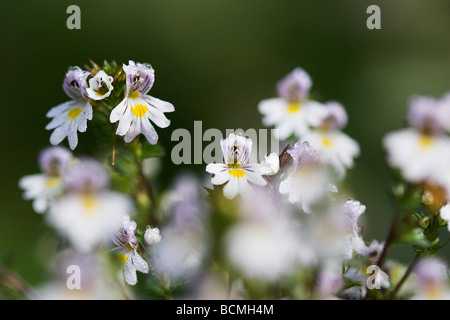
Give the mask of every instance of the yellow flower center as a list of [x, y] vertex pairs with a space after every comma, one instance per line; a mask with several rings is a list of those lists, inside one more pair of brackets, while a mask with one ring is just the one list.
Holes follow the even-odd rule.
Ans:
[[81, 113], [83, 111], [82, 109], [77, 107], [78, 108], [71, 109], [68, 113], [69, 118], [73, 120], [77, 118]]
[[326, 147], [330, 147], [331, 145], [331, 140], [329, 138], [325, 137], [323, 137], [321, 141], [324, 146]]
[[133, 92], [129, 94], [129, 98], [134, 99], [138, 98], [140, 94], [138, 93], [140, 92], [134, 91]]
[[[120, 258], [121, 263], [124, 263], [129, 259], [130, 253], [124, 253], [119, 255], [119, 260]], [[128, 242], [126, 245], [126, 249], [130, 252], [134, 250], [130, 245]]]
[[245, 176], [245, 171], [241, 169], [242, 165], [238, 163], [236, 164], [228, 164], [229, 171], [230, 175], [231, 175], [237, 178], [241, 178]]
[[301, 105], [297, 103], [291, 104], [293, 103], [289, 104], [287, 108], [288, 112], [292, 114], [297, 112], [301, 109]]
[[431, 136], [427, 135], [422, 135], [420, 138], [419, 142], [421, 147], [424, 149], [425, 149], [429, 148], [432, 144], [433, 142], [433, 138]]
[[55, 186], [59, 184], [61, 180], [60, 179], [59, 177], [51, 177], [53, 178], [49, 178], [46, 182], [45, 188], [46, 186], [46, 188], [50, 188]]
[[87, 195], [83, 197], [83, 205], [86, 210], [88, 214], [91, 214], [93, 210], [94, 210], [97, 205], [97, 201], [94, 196]]
[[141, 117], [145, 115], [147, 111], [147, 107], [145, 105], [141, 104], [137, 104], [132, 107], [131, 108], [132, 113], [137, 117]]

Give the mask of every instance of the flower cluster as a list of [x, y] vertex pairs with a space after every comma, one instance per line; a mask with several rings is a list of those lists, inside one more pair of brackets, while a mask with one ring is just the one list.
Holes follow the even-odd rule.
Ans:
[[[383, 141], [388, 162], [397, 178], [393, 190], [393, 198], [397, 209], [385, 240], [370, 239], [364, 232], [368, 213], [375, 212], [357, 199], [344, 184], [347, 171], [353, 167], [360, 152], [359, 144], [343, 131], [349, 119], [343, 104], [334, 101], [322, 102], [311, 99], [312, 79], [303, 69], [297, 68], [280, 80], [276, 87], [279, 97], [263, 100], [253, 108], [263, 114], [262, 124], [277, 129], [281, 152], [271, 152], [254, 162], [251, 156], [253, 141], [242, 134], [232, 133], [220, 141], [223, 161], [207, 164], [201, 178], [189, 172], [178, 175], [165, 191], [160, 184], [152, 184], [163, 164], [157, 134], [152, 123], [161, 128], [170, 126], [164, 113], [174, 111], [174, 105], [147, 95], [154, 82], [154, 69], [149, 65], [129, 61], [128, 65], [106, 64], [102, 67], [70, 68], [62, 88], [72, 100], [51, 109], [46, 116], [53, 118], [46, 128], [54, 130], [49, 141], [56, 146], [67, 137], [72, 151], [78, 145], [78, 132], [85, 132], [89, 120], [98, 138], [111, 146], [113, 161], [98, 160], [93, 157], [78, 157], [66, 148], [54, 146], [44, 149], [39, 156], [40, 173], [24, 176], [19, 182], [25, 200], [32, 200], [32, 206], [59, 235], [53, 266], [55, 277], [38, 289], [41, 298], [136, 299], [449, 299], [448, 265], [435, 255], [445, 244], [440, 239], [443, 229], [450, 229], [450, 95], [440, 99], [417, 97], [412, 100], [408, 116], [410, 128], [388, 133]], [[409, 244], [416, 254], [408, 266], [388, 257], [389, 250], [397, 243]], [[82, 269], [82, 276], [73, 283], [66, 280], [68, 270]], [[116, 135], [124, 136], [124, 144], [116, 145]], [[108, 151], [96, 156], [110, 159]], [[146, 140], [134, 139], [142, 134]]]
[[124, 64], [122, 68], [125, 75], [125, 84], [122, 78], [115, 79], [103, 70], [96, 70], [90, 72], [77, 67], [70, 68], [65, 77], [63, 85], [64, 91], [72, 100], [54, 107], [47, 113], [47, 117], [52, 119], [45, 129], [54, 130], [50, 138], [51, 145], [59, 145], [67, 136], [70, 148], [74, 150], [79, 142], [77, 132], [85, 132], [87, 128], [87, 121], [93, 119], [94, 105], [111, 97], [115, 88], [119, 85], [125, 86], [125, 97], [115, 106], [111, 110], [111, 103], [105, 103], [101, 106], [109, 106], [106, 111], [110, 113], [110, 123], [118, 123], [116, 134], [124, 137], [125, 142], [129, 143], [142, 133], [150, 144], [156, 144], [158, 140], [158, 135], [151, 122], [162, 128], [168, 127], [170, 122], [163, 113], [174, 111], [174, 106], [170, 103], [153, 97], [147, 94], [155, 82], [154, 70], [150, 65], [138, 63], [130, 60], [128, 66]]

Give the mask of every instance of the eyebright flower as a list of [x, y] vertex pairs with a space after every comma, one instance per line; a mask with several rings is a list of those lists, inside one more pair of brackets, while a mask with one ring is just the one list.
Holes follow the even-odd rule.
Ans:
[[346, 169], [354, 166], [354, 158], [359, 155], [360, 150], [357, 142], [341, 131], [347, 122], [347, 115], [342, 105], [336, 102], [328, 102], [323, 107], [324, 112], [321, 119], [320, 125], [312, 130], [301, 139], [304, 141], [308, 141], [311, 146], [314, 147], [318, 154], [320, 159], [323, 163], [332, 167], [340, 178], [345, 177]]
[[114, 88], [112, 85], [113, 79], [114, 78], [108, 75], [101, 69], [94, 77], [89, 80], [89, 86], [86, 90], [88, 97], [93, 100], [101, 100], [110, 96], [111, 93]]
[[109, 182], [109, 175], [106, 169], [99, 162], [89, 159], [83, 159], [71, 166], [64, 177], [64, 183], [68, 193], [53, 202], [47, 217], [50, 224], [54, 226], [64, 237], [67, 237], [75, 249], [83, 253], [89, 253], [97, 246], [108, 243], [111, 239], [112, 235], [119, 227], [122, 222], [123, 216], [132, 211], [133, 207], [131, 199], [124, 195], [108, 190]]
[[383, 144], [388, 154], [388, 162], [390, 166], [400, 169], [404, 179], [411, 183], [420, 183], [432, 179], [440, 180], [439, 177], [442, 176], [442, 168], [446, 166], [450, 151], [450, 139], [445, 133], [446, 123], [449, 118], [450, 112], [450, 104], [434, 99], [427, 97], [416, 97], [411, 101], [408, 116], [410, 128], [396, 131], [387, 134], [383, 140]]
[[446, 263], [434, 257], [426, 257], [417, 264], [414, 269], [419, 292], [410, 299], [415, 300], [450, 300], [450, 292], [448, 284], [449, 284], [448, 267]]
[[38, 213], [43, 213], [47, 211], [51, 202], [58, 196], [62, 194], [64, 189], [62, 181], [62, 177], [65, 172], [72, 157], [72, 153], [66, 149], [61, 147], [51, 147], [41, 151], [39, 158], [39, 167], [43, 173], [30, 175], [24, 177], [19, 181], [19, 185], [24, 191], [23, 197], [28, 200], [33, 198], [33, 209]]
[[163, 113], [168, 112], [174, 112], [174, 107], [171, 103], [160, 100], [147, 94], [155, 81], [154, 70], [150, 65], [138, 63], [130, 60], [128, 65], [123, 64], [123, 69], [126, 74], [126, 97], [111, 111], [110, 118], [111, 123], [119, 122], [116, 133], [121, 136], [125, 136], [124, 140], [128, 143], [132, 141], [137, 135], [143, 134], [150, 144], [156, 144], [158, 140], [158, 136], [150, 120], [161, 128], [165, 128], [169, 126], [170, 122]]
[[331, 192], [337, 192], [336, 186], [330, 183], [330, 178], [324, 167], [320, 162], [316, 151], [307, 142], [303, 143], [297, 142], [293, 147], [287, 151], [293, 159], [291, 173], [280, 183], [279, 190], [280, 194], [288, 194], [289, 202], [299, 205], [306, 213], [311, 213], [311, 206]]
[[295, 135], [299, 138], [308, 132], [311, 126], [317, 126], [320, 122], [322, 110], [320, 103], [307, 99], [312, 82], [308, 74], [302, 68], [296, 68], [278, 83], [277, 89], [280, 97], [268, 99], [261, 101], [258, 106], [259, 111], [264, 115], [263, 124], [267, 126], [275, 126], [279, 131], [279, 138], [282, 140], [288, 139], [291, 135]]
[[123, 217], [123, 225], [115, 235], [113, 240], [116, 245], [115, 251], [119, 254], [121, 261], [124, 265], [123, 273], [125, 281], [129, 284], [134, 286], [137, 282], [137, 275], [136, 271], [139, 271], [143, 273], [149, 273], [149, 268], [148, 263], [141, 256], [138, 252], [139, 247], [139, 243], [135, 235], [135, 232], [137, 225], [135, 221], [130, 220], [130, 217], [127, 215]]
[[249, 191], [250, 183], [262, 186], [268, 184], [262, 176], [270, 173], [270, 169], [266, 166], [261, 164], [248, 164], [252, 145], [252, 139], [231, 133], [228, 138], [221, 140], [221, 147], [225, 163], [223, 164], [207, 164], [206, 171], [214, 175], [211, 180], [212, 185], [221, 185], [226, 184], [223, 189], [224, 196], [229, 199], [233, 199], [236, 195], [245, 193]]
[[64, 138], [68, 137], [69, 145], [72, 150], [76, 148], [78, 141], [77, 131], [81, 132], [85, 132], [87, 128], [87, 120], [91, 120], [93, 115], [92, 107], [89, 102], [86, 90], [87, 85], [86, 80], [90, 73], [87, 71], [82, 70], [78, 67], [72, 67], [67, 73], [63, 84], [63, 88], [67, 95], [74, 100], [69, 101], [52, 108], [47, 114], [46, 116], [53, 119], [47, 124], [46, 129], [48, 130], [55, 129], [50, 138], [51, 145], [57, 145], [64, 140]]

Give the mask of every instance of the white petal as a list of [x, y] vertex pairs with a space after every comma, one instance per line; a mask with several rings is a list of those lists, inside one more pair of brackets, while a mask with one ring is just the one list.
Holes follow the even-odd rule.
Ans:
[[69, 101], [67, 102], [66, 102], [54, 107], [47, 112], [46, 117], [52, 118], [65, 113], [71, 108], [71, 105], [75, 102], [73, 101]]
[[225, 183], [230, 179], [230, 175], [228, 171], [229, 170], [225, 170], [215, 174], [213, 178], [212, 176], [211, 183], [214, 185], [221, 185]]
[[57, 145], [63, 141], [66, 136], [67, 138], [68, 132], [68, 123], [66, 123], [61, 126], [55, 129], [51, 135], [50, 138], [50, 143], [53, 145]]
[[234, 177], [230, 177], [230, 179], [223, 189], [224, 196], [229, 199], [233, 199], [239, 192], [238, 180], [239, 178]]
[[206, 170], [209, 173], [213, 174], [217, 174], [223, 171], [227, 170], [227, 165], [220, 163], [211, 163], [207, 165]]
[[131, 257], [133, 264], [137, 271], [139, 271], [143, 273], [148, 273], [149, 271], [149, 267], [147, 261], [145, 261], [136, 251]]
[[158, 135], [156, 131], [148, 119], [144, 117], [141, 117], [141, 131], [144, 136], [145, 136], [149, 143], [153, 145], [157, 143], [158, 139]]
[[124, 273], [125, 281], [130, 285], [135, 285], [137, 282], [137, 277], [136, 270], [132, 263], [131, 259], [129, 259], [125, 262], [124, 267]]
[[150, 106], [148, 109], [149, 115], [150, 120], [154, 122], [157, 126], [161, 128], [165, 128], [169, 126], [170, 124], [170, 120], [167, 119], [163, 112], [155, 108]]
[[171, 112], [175, 111], [175, 110], [174, 106], [170, 103], [153, 97], [148, 95], [141, 97], [152, 106], [162, 112]]
[[120, 120], [123, 116], [128, 108], [127, 109], [128, 103], [128, 98], [126, 97], [111, 111], [110, 118], [110, 122], [113, 123], [114, 123]]
[[124, 140], [127, 144], [128, 143], [135, 139], [137, 135], [139, 135], [141, 132], [141, 119], [137, 118], [135, 119], [134, 119], [128, 132], [125, 136]]

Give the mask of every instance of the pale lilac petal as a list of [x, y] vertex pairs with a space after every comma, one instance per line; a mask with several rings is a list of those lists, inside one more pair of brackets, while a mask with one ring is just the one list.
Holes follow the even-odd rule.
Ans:
[[128, 98], [124, 98], [111, 112], [110, 117], [110, 122], [113, 123], [114, 123], [120, 120], [123, 116], [127, 110], [128, 102]]
[[153, 145], [157, 143], [158, 139], [158, 135], [154, 128], [148, 119], [144, 117], [141, 117], [140, 122], [141, 120], [141, 133], [145, 136], [149, 143]]

